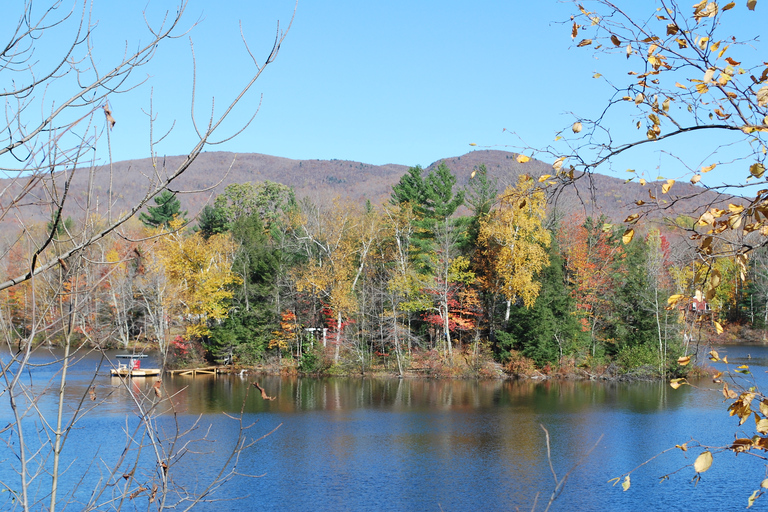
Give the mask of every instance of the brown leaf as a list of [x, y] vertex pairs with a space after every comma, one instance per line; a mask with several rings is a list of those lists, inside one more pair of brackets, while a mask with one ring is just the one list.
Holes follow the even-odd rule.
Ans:
[[616, 35], [611, 35], [611, 41], [616, 47], [621, 46], [622, 43]]
[[747, 2], [747, 6], [749, 10], [754, 11], [756, 6], [757, 0], [748, 0]]
[[581, 47], [593, 44], [591, 39], [582, 39], [577, 45], [577, 47]]
[[140, 486], [138, 489], [129, 495], [129, 499], [132, 500], [144, 492], [147, 491], [147, 487]]
[[109, 125], [110, 129], [113, 128], [116, 123], [115, 119], [113, 118], [112, 113], [109, 107], [108, 103], [105, 103], [103, 107], [108, 125]]

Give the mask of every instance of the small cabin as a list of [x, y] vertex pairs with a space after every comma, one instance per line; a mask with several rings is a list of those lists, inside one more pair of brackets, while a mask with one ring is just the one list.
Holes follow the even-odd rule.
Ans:
[[687, 306], [687, 310], [694, 313], [699, 314], [707, 313], [711, 311], [710, 305], [703, 299], [698, 299], [694, 297], [688, 302]]

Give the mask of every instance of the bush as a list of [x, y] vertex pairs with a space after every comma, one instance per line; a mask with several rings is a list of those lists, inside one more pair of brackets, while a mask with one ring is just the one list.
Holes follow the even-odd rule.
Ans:
[[646, 344], [631, 346], [625, 346], [620, 349], [616, 356], [616, 361], [623, 369], [627, 371], [644, 366], [649, 366], [658, 369], [660, 361], [659, 356], [658, 349], [654, 346]]

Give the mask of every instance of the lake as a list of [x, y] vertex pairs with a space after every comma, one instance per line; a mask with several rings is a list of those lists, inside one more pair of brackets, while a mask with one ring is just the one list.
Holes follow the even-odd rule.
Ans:
[[[238, 474], [210, 497], [234, 501], [203, 503], [194, 510], [437, 511], [544, 509], [555, 485], [550, 462], [558, 478], [570, 476], [551, 510], [609, 511], [742, 509], [764, 476], [765, 469], [759, 458], [715, 452], [713, 466], [696, 485], [691, 465], [701, 450], [673, 450], [634, 471], [628, 492], [608, 482], [669, 448], [694, 440], [713, 447], [729, 444], [739, 430], [738, 421], [727, 414], [720, 385], [704, 379], [676, 390], [662, 382], [510, 381], [461, 381], [414, 379], [295, 378], [247, 375], [164, 377], [164, 397], [171, 396], [175, 407], [157, 420], [157, 430], [167, 437], [198, 422], [199, 427], [184, 440], [200, 439], [207, 431], [208, 441], [193, 443], [190, 451], [172, 464], [170, 475], [183, 487], [200, 491], [224, 463], [238, 439], [241, 411], [248, 440], [278, 429], [241, 453], [235, 469]], [[70, 371], [66, 400], [71, 405], [87, 395], [95, 369], [95, 401], [85, 400], [86, 407], [99, 404], [78, 422], [63, 451], [67, 469], [60, 488], [74, 496], [73, 511], [83, 508], [99, 478], [108, 479], [107, 470], [132, 444], [125, 435], [139, 424], [132, 396], [148, 396], [143, 403], [151, 403], [153, 379], [134, 379], [127, 388], [108, 375], [97, 354], [86, 354]], [[749, 364], [758, 385], [767, 384], [768, 349], [761, 346], [731, 346], [719, 349], [732, 365]], [[36, 367], [23, 377], [34, 393], [45, 388], [57, 374], [57, 365]], [[0, 479], [16, 490], [13, 469], [19, 463], [4, 442], [0, 447]], [[57, 394], [49, 390], [35, 404], [52, 421]], [[30, 489], [40, 497], [47, 493], [48, 482], [41, 476]], [[139, 497], [122, 505], [128, 509], [147, 509], [147, 500]], [[46, 431], [33, 416], [27, 422], [27, 435]], [[34, 362], [52, 361], [60, 352], [37, 351]], [[6, 395], [0, 413], [3, 427], [11, 420]], [[7, 493], [0, 493], [0, 510], [13, 509]], [[125, 462], [109, 492], [126, 482], [119, 475], [131, 467]], [[274, 400], [264, 400], [252, 384], [256, 380]], [[754, 425], [749, 419], [741, 436], [751, 437]], [[548, 458], [544, 426], [549, 431], [552, 455]], [[1, 435], [14, 448], [15, 436], [8, 431]], [[768, 496], [756, 502], [756, 509], [768, 507]], [[136, 484], [152, 475], [136, 473]], [[660, 476], [680, 470], [661, 483]], [[151, 462], [151, 452], [137, 456]]]

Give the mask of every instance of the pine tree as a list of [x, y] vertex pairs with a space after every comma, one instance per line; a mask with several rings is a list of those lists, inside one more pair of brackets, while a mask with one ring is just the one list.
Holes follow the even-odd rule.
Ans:
[[220, 234], [227, 231], [227, 222], [225, 214], [221, 209], [208, 205], [206, 205], [201, 212], [198, 221], [197, 229], [206, 240], [215, 234]]
[[163, 190], [154, 200], [157, 206], [147, 206], [147, 213], [141, 212], [140, 219], [146, 226], [155, 228], [162, 227], [168, 228], [171, 221], [176, 217], [184, 219], [188, 212], [180, 210], [180, 203], [175, 194], [167, 190]]

